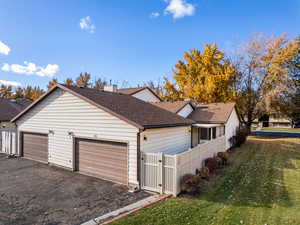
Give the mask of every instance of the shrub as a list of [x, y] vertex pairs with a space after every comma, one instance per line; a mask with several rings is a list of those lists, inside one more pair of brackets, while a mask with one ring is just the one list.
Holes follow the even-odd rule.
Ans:
[[222, 168], [223, 164], [223, 162], [222, 158], [218, 157], [219, 156], [214, 156], [213, 158], [217, 163], [218, 167], [216, 168]]
[[229, 154], [226, 152], [219, 152], [218, 151], [217, 156], [221, 158], [223, 162], [223, 165], [226, 165], [229, 159]]
[[238, 130], [235, 136], [232, 136], [229, 140], [230, 143], [232, 147], [239, 147], [246, 141], [248, 133], [248, 130], [246, 128], [242, 128]]
[[243, 129], [240, 129], [237, 133], [235, 137], [236, 141], [235, 139], [235, 146], [240, 147], [244, 142], [245, 144], [245, 142], [247, 138], [248, 132], [246, 128], [241, 128]]
[[218, 167], [218, 162], [213, 158], [207, 158], [205, 161], [205, 166], [209, 169], [210, 173], [213, 173]]
[[183, 176], [181, 180], [181, 191], [189, 193], [193, 193], [196, 192], [199, 186], [201, 179], [201, 177], [196, 175], [188, 174], [187, 174]]
[[210, 174], [209, 168], [204, 166], [205, 167], [200, 168], [202, 169], [200, 170], [198, 175], [203, 179], [208, 179]]

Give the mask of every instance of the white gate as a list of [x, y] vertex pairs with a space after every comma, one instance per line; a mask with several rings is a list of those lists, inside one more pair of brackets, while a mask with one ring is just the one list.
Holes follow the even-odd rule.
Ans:
[[174, 194], [176, 187], [176, 166], [175, 168], [176, 162], [176, 156], [169, 155], [165, 155], [162, 153], [141, 153], [141, 188], [147, 190], [161, 193]]
[[17, 154], [17, 135], [16, 128], [0, 128], [0, 153], [13, 154]]
[[159, 169], [161, 162], [160, 163], [161, 154], [153, 153], [141, 153], [141, 184], [142, 188], [150, 191], [161, 192], [161, 188], [162, 184], [161, 179], [161, 173], [159, 173]]

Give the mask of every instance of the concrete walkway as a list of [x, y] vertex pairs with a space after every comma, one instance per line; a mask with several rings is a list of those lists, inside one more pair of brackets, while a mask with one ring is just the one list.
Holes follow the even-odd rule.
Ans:
[[118, 219], [129, 214], [134, 212], [138, 210], [153, 204], [159, 201], [168, 197], [170, 196], [168, 195], [161, 195], [158, 194], [151, 196], [136, 202], [127, 206], [114, 211], [106, 214], [97, 218], [93, 219], [82, 224], [80, 225], [97, 225], [110, 223], [113, 220], [117, 218]]

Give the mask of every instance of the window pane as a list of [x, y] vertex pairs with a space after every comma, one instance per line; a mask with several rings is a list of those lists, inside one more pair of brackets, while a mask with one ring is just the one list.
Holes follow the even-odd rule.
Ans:
[[211, 128], [214, 129], [212, 131], [212, 135], [213, 137], [211, 138], [215, 139], [216, 137], [216, 127]]
[[209, 140], [210, 139], [209, 136], [209, 129], [205, 128], [200, 128], [200, 139], [205, 140]]

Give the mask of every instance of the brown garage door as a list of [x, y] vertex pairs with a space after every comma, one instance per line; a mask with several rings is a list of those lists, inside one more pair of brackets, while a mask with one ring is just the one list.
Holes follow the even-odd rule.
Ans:
[[23, 133], [23, 155], [26, 159], [27, 158], [43, 162], [48, 162], [48, 136], [43, 134]]
[[76, 154], [75, 162], [76, 170], [86, 174], [102, 178], [116, 182], [120, 183], [127, 184], [128, 180], [128, 169], [127, 144], [117, 142], [101, 141], [81, 139], [76, 139], [76, 143], [75, 150]]

